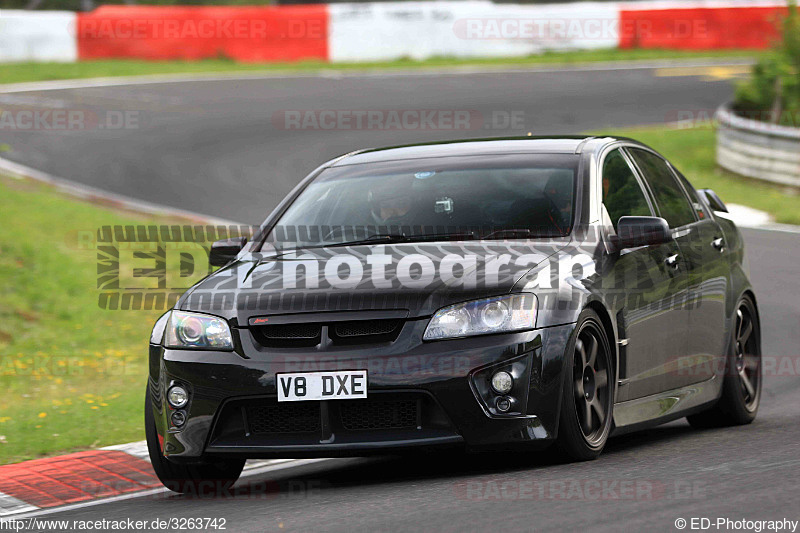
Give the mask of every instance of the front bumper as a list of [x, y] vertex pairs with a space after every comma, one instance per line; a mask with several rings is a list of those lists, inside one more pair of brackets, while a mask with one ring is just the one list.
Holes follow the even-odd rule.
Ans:
[[[556, 326], [520, 333], [431, 342], [413, 341], [421, 338], [428, 320], [408, 321], [397, 341], [383, 344], [320, 349], [255, 349], [247, 329], [238, 330], [239, 340], [236, 352], [174, 350], [151, 344], [149, 386], [158, 434], [163, 437], [162, 452], [171, 459], [192, 461], [207, 455], [235, 455], [252, 458], [267, 457], [323, 457], [385, 453], [440, 446], [491, 447], [550, 441], [556, 436], [561, 394], [564, 348], [575, 325]], [[307, 405], [303, 413], [314, 427], [284, 428], [279, 432], [253, 431], [252, 408], [278, 414], [292, 404], [277, 404], [276, 373], [367, 368], [368, 372], [368, 399], [294, 403]], [[411, 427], [354, 427], [346, 422], [345, 412], [358, 402], [375, 402], [384, 406], [396, 401], [405, 406], [416, 403], [418, 422]], [[512, 409], [506, 415], [497, 411], [494, 405], [495, 394], [486, 386], [492, 373], [501, 369], [512, 371], [515, 378]], [[170, 424], [171, 409], [165, 401], [167, 389], [176, 382], [188, 387], [192, 399], [186, 408], [187, 422], [179, 430]]]

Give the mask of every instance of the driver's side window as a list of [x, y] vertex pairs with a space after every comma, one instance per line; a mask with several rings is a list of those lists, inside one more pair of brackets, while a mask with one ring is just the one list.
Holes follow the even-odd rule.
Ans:
[[616, 231], [619, 219], [624, 216], [652, 216], [652, 212], [643, 190], [628, 162], [619, 149], [615, 149], [607, 155], [604, 161], [602, 170], [603, 204], [609, 216], [611, 223]]

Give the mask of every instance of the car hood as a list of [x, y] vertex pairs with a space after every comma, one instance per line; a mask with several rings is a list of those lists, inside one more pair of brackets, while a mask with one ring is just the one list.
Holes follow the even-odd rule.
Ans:
[[208, 313], [223, 317], [242, 327], [256, 323], [258, 317], [304, 313], [334, 313], [362, 311], [391, 311], [409, 318], [430, 316], [439, 308], [462, 301], [508, 293], [522, 276], [568, 245], [568, 241], [549, 242], [523, 241], [485, 241], [450, 243], [416, 243], [299, 249], [291, 252], [245, 254], [192, 287], [178, 302], [176, 307], [183, 310]]

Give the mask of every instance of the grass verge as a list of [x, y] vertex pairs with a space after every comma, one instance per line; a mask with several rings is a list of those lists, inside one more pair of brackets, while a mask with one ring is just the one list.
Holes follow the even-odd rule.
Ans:
[[99, 226], [111, 224], [158, 224], [170, 221], [116, 212], [99, 206], [69, 198], [39, 183], [14, 179], [0, 175], [0, 208], [4, 222], [0, 237], [0, 391], [0, 465], [46, 455], [143, 439], [142, 412], [147, 366], [147, 338], [159, 311], [106, 311], [98, 306], [97, 275], [97, 252], [93, 245], [79, 246], [78, 231], [94, 236]]
[[774, 217], [776, 222], [790, 224], [800, 224], [800, 191], [740, 176], [717, 167], [715, 152], [716, 142], [715, 131], [709, 126], [690, 128], [672, 128], [664, 126], [654, 126], [622, 129], [606, 130], [597, 133], [626, 136], [641, 141], [658, 151], [668, 159], [698, 188], [713, 188], [725, 202], [739, 204], [768, 212]]
[[228, 60], [174, 61], [104, 60], [85, 61], [74, 63], [38, 63], [32, 62], [0, 64], [0, 83], [12, 83], [99, 77], [175, 74], [245, 72], [309, 72], [329, 70], [387, 70], [455, 67], [470, 67], [500, 68], [555, 65], [570, 65], [599, 62], [672, 59], [740, 59], [761, 57], [763, 52], [734, 50], [706, 51], [650, 50], [630, 50], [603, 49], [584, 51], [554, 52], [516, 58], [492, 58], [478, 59], [434, 58], [422, 61], [407, 59], [385, 62], [329, 63], [318, 61], [307, 61], [292, 63], [239, 63]]

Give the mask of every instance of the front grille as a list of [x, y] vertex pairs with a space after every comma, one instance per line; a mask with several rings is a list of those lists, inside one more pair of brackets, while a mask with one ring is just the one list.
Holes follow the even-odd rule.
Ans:
[[390, 319], [386, 320], [370, 320], [354, 321], [335, 323], [332, 326], [332, 335], [339, 337], [354, 337], [380, 335], [385, 335], [393, 332], [402, 324], [402, 320], [396, 319]]
[[415, 428], [419, 426], [420, 405], [417, 400], [381, 401], [370, 400], [362, 402], [354, 400], [343, 403], [340, 408], [341, 421], [344, 428], [352, 431], [361, 430], [398, 429]]
[[264, 336], [271, 339], [312, 339], [320, 336], [321, 326], [317, 324], [283, 324], [279, 325], [261, 326], [261, 331]]
[[354, 445], [379, 441], [401, 441], [439, 437], [458, 437], [457, 432], [441, 407], [430, 394], [419, 391], [376, 392], [368, 398], [356, 400], [336, 400], [317, 402], [278, 402], [274, 396], [242, 398], [227, 401], [216, 416], [208, 446], [223, 448], [273, 446], [312, 447], [330, 444]]
[[324, 323], [306, 323], [276, 324], [250, 327], [251, 331], [255, 340], [265, 347], [313, 347], [319, 345], [322, 341], [323, 333], [327, 330], [327, 336], [335, 345], [351, 345], [392, 342], [397, 338], [405, 321], [401, 319], [378, 319], [376, 320], [364, 320]]
[[319, 405], [315, 403], [304, 403], [276, 404], [271, 404], [252, 406], [247, 407], [247, 420], [250, 430], [254, 434], [301, 433], [320, 432], [321, 426]]
[[252, 328], [254, 336], [262, 345], [270, 347], [310, 347], [315, 346], [320, 343], [322, 327], [320, 324], [304, 324], [281, 324], [261, 326]]

